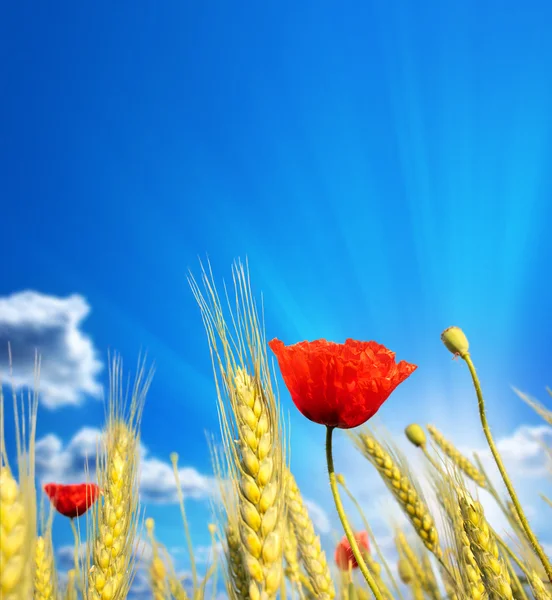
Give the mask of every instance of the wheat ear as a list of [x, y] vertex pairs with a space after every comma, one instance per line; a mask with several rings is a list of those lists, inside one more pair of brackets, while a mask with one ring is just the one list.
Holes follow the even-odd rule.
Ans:
[[449, 441], [448, 441], [438, 429], [432, 425], [427, 425], [427, 429], [435, 443], [450, 460], [463, 472], [478, 485], [484, 489], [486, 486], [486, 478], [469, 459], [459, 452], [457, 448]]
[[299, 489], [292, 474], [288, 473], [287, 497], [288, 515], [297, 539], [299, 554], [309, 577], [310, 583], [317, 597], [321, 600], [332, 600], [335, 596], [335, 590], [326, 560], [325, 553], [321, 550], [320, 539], [315, 533], [313, 524], [310, 518]]
[[76, 576], [75, 571], [76, 570], [72, 569], [67, 572], [67, 582], [65, 590], [64, 599], [67, 600], [77, 600], [76, 580], [75, 582]]
[[234, 380], [238, 421], [238, 425], [242, 447], [240, 464], [241, 472], [238, 489], [239, 530], [241, 539], [245, 552], [245, 563], [250, 576], [250, 597], [255, 600], [264, 593], [269, 597], [274, 597], [280, 585], [281, 571], [281, 564], [279, 560], [283, 552], [281, 527], [278, 522], [283, 510], [278, 495], [282, 489], [280, 473], [272, 452], [271, 426], [269, 416], [263, 408], [262, 393], [251, 376], [243, 370], [238, 370]]
[[481, 573], [483, 584], [490, 600], [509, 600], [513, 599], [509, 576], [505, 565], [499, 554], [497, 545], [490, 528], [485, 518], [482, 507], [479, 502], [473, 500], [466, 491], [460, 491], [459, 496], [459, 505], [463, 521], [463, 526], [469, 542], [476, 563]]
[[240, 541], [235, 491], [232, 485], [228, 484], [227, 462], [223, 460], [225, 456], [223, 450], [211, 437], [209, 441], [213, 470], [218, 484], [220, 495], [220, 502], [214, 506], [214, 513], [218, 515], [219, 522], [224, 523], [224, 535], [226, 542], [224, 549], [226, 561], [226, 573], [225, 581], [227, 593], [230, 600], [249, 600], [249, 580], [244, 561], [244, 557]]
[[134, 551], [138, 537], [137, 530], [140, 516], [139, 497], [139, 426], [145, 397], [151, 381], [151, 373], [144, 378], [143, 364], [139, 369], [132, 392], [130, 407], [123, 406], [122, 362], [117, 356], [113, 363], [109, 403], [109, 416], [105, 434], [103, 451], [98, 451], [98, 481], [102, 494], [92, 512], [93, 531], [93, 563], [88, 572], [88, 600], [118, 600], [126, 598], [134, 576]]
[[57, 599], [55, 575], [55, 568], [53, 556], [53, 551], [50, 538], [45, 538], [41, 536], [36, 539], [34, 558], [34, 600], [52, 600]]
[[546, 588], [541, 578], [536, 571], [530, 571], [529, 581], [535, 600], [552, 600], [552, 594]]
[[455, 479], [461, 483], [463, 488], [463, 481], [457, 470], [448, 474], [440, 468], [436, 468], [436, 474], [440, 476], [434, 479], [437, 497], [449, 522], [449, 536], [456, 555], [457, 570], [459, 577], [455, 582], [471, 600], [482, 600], [486, 594], [479, 568], [472, 552], [469, 539], [464, 529], [463, 519], [458, 502], [458, 492], [455, 483]]
[[240, 542], [239, 534], [235, 526], [229, 525], [226, 528], [228, 583], [227, 587], [229, 595], [233, 600], [249, 600], [249, 579], [245, 568], [243, 552]]
[[382, 567], [369, 553], [365, 553], [364, 558], [369, 569], [372, 574], [377, 586], [385, 600], [393, 600], [393, 597], [389, 589], [385, 583], [382, 577]]
[[425, 586], [424, 588], [428, 595], [432, 600], [440, 600], [441, 596], [439, 588], [435, 574], [429, 557], [425, 551], [422, 557], [422, 565], [424, 572], [424, 576]]
[[[549, 424], [552, 425], [552, 411], [545, 407], [545, 406], [514, 387], [513, 391], [528, 405], [544, 420]], [[552, 396], [551, 390], [547, 388], [548, 393]]]
[[168, 596], [169, 591], [167, 577], [167, 570], [164, 563], [159, 554], [158, 546], [154, 536], [154, 521], [152, 518], [148, 518], [145, 523], [153, 554], [149, 572], [150, 570], [150, 583], [154, 600], [165, 600]]
[[[424, 592], [420, 581], [413, 569], [410, 561], [402, 555], [398, 562], [398, 572], [400, 580], [408, 587], [409, 587], [412, 595], [412, 600], [424, 600]], [[402, 549], [396, 539], [397, 546], [400, 554]]]
[[[14, 477], [8, 458], [5, 444], [3, 383], [0, 379], [0, 597], [4, 600], [14, 600], [27, 599], [32, 595], [33, 579], [32, 575], [34, 547], [36, 535], [36, 497], [34, 464], [36, 425], [36, 420], [38, 405], [38, 382], [40, 371], [40, 361], [37, 355], [35, 362], [35, 383], [33, 391], [29, 391], [26, 403], [22, 394], [19, 400], [12, 384], [12, 395], [19, 484]], [[8, 357], [11, 369], [11, 349], [8, 344]]]
[[167, 583], [170, 593], [169, 598], [174, 598], [174, 600], [190, 600], [181, 581], [178, 577], [171, 557], [166, 548], [158, 544], [158, 548], [162, 553], [164, 557], [164, 565], [168, 568], [167, 579]]
[[27, 548], [25, 514], [24, 502], [17, 484], [10, 471], [7, 467], [0, 467], [0, 583], [1, 597], [7, 600], [16, 600], [22, 597], [21, 589], [24, 584], [24, 578], [27, 567], [27, 559], [26, 554]]
[[[395, 541], [400, 556], [406, 560], [410, 566], [410, 569], [412, 573], [412, 577], [420, 583], [424, 588], [426, 584], [426, 578], [423, 566], [419, 560], [416, 554], [410, 545], [405, 535], [402, 530], [396, 530]], [[402, 568], [405, 568], [404, 563]]]
[[284, 545], [284, 556], [287, 567], [286, 574], [291, 583], [298, 588], [300, 596], [303, 597], [302, 586], [300, 580], [300, 566], [298, 558], [298, 545], [297, 538], [293, 529], [293, 526], [288, 519], [285, 526]]
[[249, 577], [249, 593], [252, 600], [275, 598], [282, 579], [284, 504], [284, 476], [285, 451], [279, 418], [279, 402], [272, 389], [265, 340], [251, 291], [247, 269], [237, 262], [233, 269], [235, 293], [235, 315], [229, 305], [233, 330], [227, 325], [221, 303], [212, 278], [203, 270], [204, 295], [192, 277], [190, 283], [201, 310], [210, 345], [217, 388], [218, 405], [224, 445], [227, 450], [228, 466], [235, 489], [239, 517], [238, 526], [244, 553], [245, 564]]
[[386, 485], [402, 507], [425, 546], [437, 556], [441, 556], [437, 531], [432, 517], [427, 506], [423, 501], [407, 474], [403, 473], [401, 469], [388, 451], [372, 436], [365, 433], [351, 434], [353, 441], [362, 454], [375, 466]]

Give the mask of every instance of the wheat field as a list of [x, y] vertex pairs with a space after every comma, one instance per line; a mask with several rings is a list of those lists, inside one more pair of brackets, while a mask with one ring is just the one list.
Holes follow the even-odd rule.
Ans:
[[[213, 543], [212, 562], [203, 576], [199, 575], [186, 515], [185, 499], [178, 476], [178, 455], [171, 455], [192, 573], [185, 579], [178, 575], [168, 549], [156, 538], [155, 523], [140, 502], [140, 426], [151, 375], [143, 368], [127, 394], [120, 359], [113, 360], [103, 436], [97, 450], [97, 475], [98, 496], [84, 501], [78, 529], [70, 518], [75, 534], [74, 566], [64, 578], [57, 572], [51, 532], [53, 510], [39, 510], [43, 493], [35, 481], [35, 437], [39, 389], [23, 397], [13, 394], [15, 422], [4, 423], [4, 395], [0, 400], [1, 447], [0, 488], [0, 597], [4, 600], [55, 599], [120, 600], [129, 596], [139, 560], [146, 565], [153, 600], [220, 598], [220, 589], [230, 600], [319, 599], [384, 599], [477, 600], [481, 599], [552, 600], [552, 567], [520, 504], [486, 422], [483, 395], [465, 338], [457, 328], [442, 334], [446, 348], [463, 360], [473, 380], [482, 425], [504, 485], [495, 486], [476, 457], [464, 456], [454, 445], [454, 432], [442, 432], [432, 424], [404, 424], [406, 438], [429, 471], [430, 491], [422, 490], [414, 467], [392, 438], [377, 433], [368, 424], [346, 430], [352, 452], [364, 457], [366, 470], [377, 474], [388, 489], [389, 499], [405, 514], [403, 525], [388, 523], [398, 559], [391, 563], [380, 550], [368, 520], [344, 477], [334, 472], [331, 445], [332, 427], [328, 427], [328, 464], [332, 493], [344, 531], [337, 532], [336, 555], [327, 557], [303, 496], [290, 468], [289, 425], [283, 415], [257, 302], [252, 294], [247, 268], [237, 262], [233, 270], [234, 293], [221, 299], [209, 270], [189, 282], [204, 323], [211, 353], [215, 384], [212, 408], [219, 414], [220, 432], [213, 432], [211, 448], [213, 471], [219, 485], [211, 523], [204, 523]], [[487, 520], [478, 491], [489, 493], [513, 531], [506, 536]], [[519, 396], [547, 422], [552, 425], [552, 412], [518, 391]], [[12, 426], [17, 442], [16, 452], [8, 457], [3, 434]], [[363, 520], [363, 532], [351, 530], [351, 518]], [[354, 515], [343, 512], [342, 497], [356, 510]], [[60, 491], [51, 501], [62, 513]], [[552, 510], [552, 500], [546, 499], [543, 510]], [[144, 539], [150, 551], [144, 555]]]

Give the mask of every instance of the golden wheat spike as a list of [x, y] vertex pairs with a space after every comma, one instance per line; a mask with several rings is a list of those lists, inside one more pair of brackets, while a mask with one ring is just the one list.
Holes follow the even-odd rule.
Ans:
[[284, 557], [288, 568], [286, 573], [289, 580], [296, 585], [300, 582], [300, 567], [298, 557], [298, 546], [297, 539], [292, 526], [288, 520], [285, 525], [284, 548]]
[[28, 553], [29, 547], [27, 537], [25, 507], [23, 499], [16, 481], [7, 467], [0, 467], [0, 583], [1, 597], [7, 600], [15, 600], [23, 597], [23, 590], [25, 583], [26, 573], [28, 569]]
[[190, 277], [190, 284], [201, 311], [209, 342], [215, 375], [219, 415], [228, 464], [237, 499], [238, 529], [244, 555], [244, 562], [249, 579], [249, 592], [251, 600], [274, 599], [282, 581], [284, 507], [284, 459], [285, 453], [279, 416], [279, 402], [272, 388], [265, 339], [252, 295], [247, 268], [238, 262], [233, 269], [235, 296], [234, 313], [229, 301], [230, 324], [228, 325], [211, 273], [202, 272], [203, 293], [194, 279]]
[[[552, 425], [552, 411], [547, 408], [542, 404], [532, 398], [526, 394], [514, 387], [513, 389], [520, 399], [522, 400], [529, 406], [544, 420], [549, 424]], [[552, 394], [548, 388], [547, 389], [548, 393], [552, 396]]]
[[75, 569], [70, 569], [67, 574], [67, 582], [64, 596], [64, 600], [77, 600], [76, 579]]
[[229, 595], [233, 600], [248, 600], [249, 596], [249, 581], [244, 562], [243, 550], [240, 541], [239, 535], [236, 527], [229, 524], [226, 528], [227, 554], [227, 560], [228, 576], [227, 587]]
[[457, 467], [482, 488], [486, 488], [486, 478], [469, 459], [462, 455], [454, 445], [444, 437], [442, 433], [437, 428], [432, 425], [428, 425], [427, 428], [434, 442]]
[[[16, 449], [16, 463], [19, 482], [14, 477], [6, 451], [5, 436], [3, 383], [0, 379], [0, 597], [4, 600], [14, 600], [27, 599], [32, 595], [33, 583], [33, 561], [36, 536], [36, 499], [34, 462], [35, 450], [36, 423], [38, 404], [38, 383], [40, 372], [40, 360], [37, 354], [35, 360], [35, 380], [33, 390], [18, 398], [14, 385], [12, 383], [12, 393]], [[11, 349], [8, 344], [9, 365], [11, 370]]]
[[292, 474], [288, 472], [287, 498], [289, 518], [297, 539], [299, 552], [303, 565], [309, 576], [310, 585], [320, 600], [332, 600], [335, 596], [335, 590], [324, 552], [322, 551], [319, 538], [315, 533], [313, 524], [310, 518], [299, 489]]
[[373, 558], [371, 554], [367, 553], [363, 555], [369, 569], [375, 581], [377, 586], [385, 600], [393, 600], [393, 597], [389, 589], [385, 583], [382, 577], [382, 569], [380, 564]]
[[535, 571], [531, 571], [529, 581], [535, 600], [552, 600], [552, 594], [546, 588], [542, 581], [540, 576]]
[[407, 473], [403, 472], [391, 455], [374, 437], [365, 433], [351, 434], [353, 442], [360, 451], [376, 468], [388, 488], [402, 507], [425, 546], [437, 556], [441, 555], [437, 530], [432, 517], [427, 506], [414, 486]]
[[134, 577], [135, 551], [138, 539], [137, 531], [140, 517], [139, 492], [139, 469], [140, 441], [139, 428], [145, 396], [150, 385], [152, 372], [145, 376], [143, 364], [139, 368], [128, 407], [124, 403], [126, 395], [123, 391], [122, 363], [117, 356], [113, 362], [106, 429], [103, 440], [103, 447], [97, 451], [98, 483], [103, 494], [92, 510], [93, 563], [88, 572], [88, 600], [117, 600], [126, 598]]
[[36, 539], [34, 558], [34, 600], [57, 600], [56, 584], [55, 577], [55, 569], [51, 539], [40, 536]]
[[154, 534], [154, 519], [148, 518], [145, 523], [153, 554], [149, 570], [150, 574], [150, 583], [154, 600], [164, 600], [168, 598], [169, 590], [167, 570], [165, 565], [159, 554], [158, 546]]
[[505, 565], [499, 554], [497, 545], [491, 530], [485, 518], [482, 506], [479, 502], [473, 500], [464, 489], [459, 495], [459, 505], [463, 520], [464, 529], [469, 541], [471, 550], [482, 577], [483, 584], [490, 600], [509, 600], [513, 599], [509, 576]]

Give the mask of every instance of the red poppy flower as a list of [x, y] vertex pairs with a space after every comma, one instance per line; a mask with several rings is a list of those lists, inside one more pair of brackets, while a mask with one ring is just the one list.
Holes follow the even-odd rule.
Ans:
[[99, 488], [96, 484], [90, 483], [85, 483], [68, 485], [52, 483], [49, 483], [44, 486], [44, 490], [55, 508], [61, 514], [70, 518], [74, 518], [83, 514], [92, 506], [99, 496]]
[[372, 417], [397, 386], [409, 376], [417, 367], [404, 361], [395, 363], [395, 354], [382, 345], [372, 341], [364, 342], [347, 339], [344, 344], [329, 342], [323, 339], [310, 342], [303, 342], [288, 346], [275, 338], [268, 344], [276, 356], [286, 385], [296, 406], [305, 417], [319, 424], [346, 429], [359, 426]]
[[[349, 542], [346, 536], [344, 536], [337, 546], [335, 553], [335, 561], [339, 569], [344, 570], [349, 570], [349, 563], [353, 569], [358, 568], [358, 564], [354, 556]], [[362, 554], [369, 553], [369, 546], [368, 535], [366, 531], [363, 531], [355, 534], [355, 539]]]

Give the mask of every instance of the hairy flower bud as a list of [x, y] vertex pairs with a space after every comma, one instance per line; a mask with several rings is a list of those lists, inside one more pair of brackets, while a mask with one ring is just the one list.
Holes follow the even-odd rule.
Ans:
[[465, 356], [469, 351], [469, 343], [465, 334], [459, 327], [453, 326], [446, 329], [441, 335], [441, 339], [449, 351], [456, 355]]
[[411, 443], [417, 447], [425, 447], [426, 443], [426, 436], [424, 431], [420, 425], [413, 423], [405, 428], [405, 433], [407, 438]]

